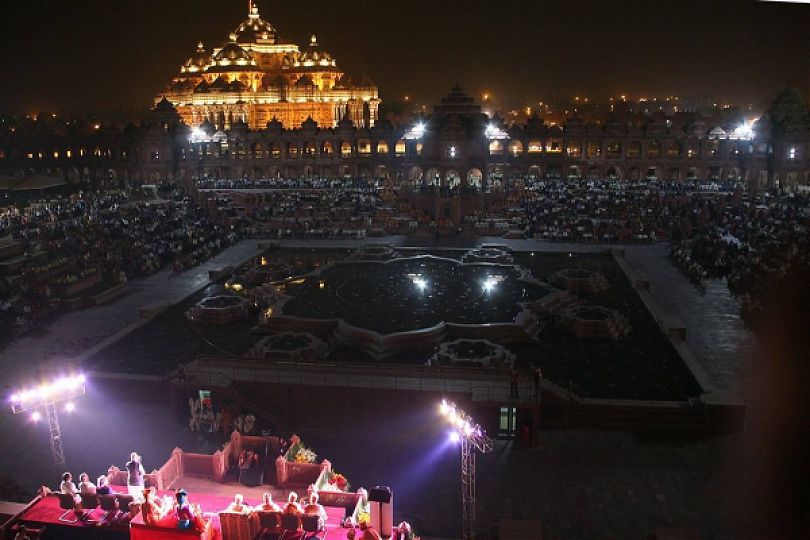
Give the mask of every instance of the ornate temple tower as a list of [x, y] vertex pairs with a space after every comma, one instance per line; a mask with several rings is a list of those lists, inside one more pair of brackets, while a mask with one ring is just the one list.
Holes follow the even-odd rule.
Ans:
[[376, 121], [380, 102], [376, 85], [366, 78], [356, 84], [338, 68], [336, 60], [322, 48], [314, 34], [305, 48], [281, 38], [275, 28], [260, 16], [257, 6], [250, 2], [248, 18], [236, 27], [223, 45], [209, 52], [201, 41], [165, 91], [155, 98], [156, 103], [165, 98], [173, 104], [185, 123], [195, 127], [207, 122], [221, 129], [228, 129], [232, 124], [243, 122], [253, 129], [262, 129], [275, 118], [286, 128], [298, 128], [309, 116], [321, 125], [333, 127], [347, 115], [357, 126], [372, 127]]

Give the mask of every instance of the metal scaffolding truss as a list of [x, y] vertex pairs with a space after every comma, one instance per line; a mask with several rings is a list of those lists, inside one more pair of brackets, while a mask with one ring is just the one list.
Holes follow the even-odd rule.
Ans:
[[52, 453], [55, 467], [59, 472], [63, 469], [65, 464], [65, 460], [61, 430], [59, 422], [56, 404], [52, 402], [47, 402], [45, 406], [48, 421]]

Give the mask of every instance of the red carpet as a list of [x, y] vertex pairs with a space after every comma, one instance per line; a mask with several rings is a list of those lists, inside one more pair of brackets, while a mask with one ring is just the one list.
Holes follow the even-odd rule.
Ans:
[[[59, 499], [55, 496], [50, 496], [42, 499], [22, 514], [21, 519], [23, 523], [38, 528], [44, 525], [63, 527], [69, 527], [73, 529], [86, 529], [97, 533], [92, 536], [97, 537], [99, 533], [106, 530], [120, 537], [120, 533], [128, 533], [129, 527], [127, 522], [113, 522], [109, 520], [104, 523], [87, 523], [80, 521], [69, 523], [59, 521], [59, 517], [66, 511], [59, 507]], [[189, 496], [189, 501], [193, 504], [199, 504], [204, 514], [206, 519], [212, 519], [216, 538], [221, 538], [218, 512], [227, 508], [232, 499], [224, 497], [192, 492]], [[345, 508], [339, 508], [325, 507], [328, 515], [327, 528], [327, 537], [340, 540], [346, 536], [341, 530], [341, 522], [345, 514]], [[260, 501], [246, 498], [245, 503], [253, 506], [258, 505]], [[174, 491], [162, 491], [157, 493], [161, 498], [165, 495], [174, 496]], [[98, 519], [103, 515], [103, 511], [96, 509], [93, 514], [94, 519]], [[127, 493], [126, 487], [115, 486], [114, 490], [119, 493]], [[69, 518], [76, 517], [70, 514]]]

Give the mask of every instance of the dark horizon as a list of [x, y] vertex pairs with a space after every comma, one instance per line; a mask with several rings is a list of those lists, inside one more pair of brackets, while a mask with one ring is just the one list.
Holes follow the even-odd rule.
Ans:
[[[368, 0], [343, 3], [303, 0], [293, 9], [268, 0], [258, 0], [259, 11], [287, 39], [303, 45], [313, 32], [342, 69], [355, 78], [366, 73], [378, 84], [383, 101], [399, 101], [407, 94], [420, 103], [435, 103], [457, 80], [472, 96], [487, 92], [500, 104], [519, 104], [563, 99], [578, 95], [601, 101], [617, 95], [660, 97], [705, 95], [741, 105], [766, 103], [788, 84], [797, 87], [807, 99], [810, 76], [810, 42], [805, 35], [810, 23], [810, 5], [727, 0], [711, 2], [645, 3], [625, 2], [620, 5], [572, 0], [559, 7], [521, 0], [503, 4], [449, 0], [441, 3], [416, 0], [395, 14]], [[51, 111], [79, 112], [134, 111], [149, 107], [201, 39], [208, 48], [221, 45], [229, 33], [247, 15], [247, 0], [220, 2], [137, 0], [120, 4], [97, 0], [75, 3], [34, 0], [4, 4], [0, 8], [7, 58], [1, 67], [0, 111], [23, 114]]]

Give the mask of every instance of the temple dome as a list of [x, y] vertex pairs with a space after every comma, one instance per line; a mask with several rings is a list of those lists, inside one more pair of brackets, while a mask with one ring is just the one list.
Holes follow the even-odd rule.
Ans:
[[206, 50], [202, 42], [199, 42], [195, 53], [185, 62], [181, 68], [181, 73], [196, 73], [204, 71], [207, 66], [211, 63], [211, 55]]
[[212, 72], [237, 71], [252, 71], [257, 70], [257, 63], [252, 54], [233, 41], [231, 41], [220, 50], [214, 54], [212, 65], [207, 71]]
[[321, 48], [317, 41], [317, 37], [312, 35], [309, 43], [300, 54], [296, 63], [296, 67], [336, 67], [336, 63], [333, 57], [327, 52]]
[[260, 17], [257, 6], [253, 5], [251, 9], [247, 20], [243, 21], [231, 34], [231, 39], [240, 44], [272, 44], [276, 42], [277, 36], [277, 31], [271, 24]]
[[251, 54], [236, 43], [236, 42], [232, 41], [228, 43], [219, 51], [213, 57], [214, 61], [219, 62], [224, 60], [235, 61], [243, 60], [255, 62]]

